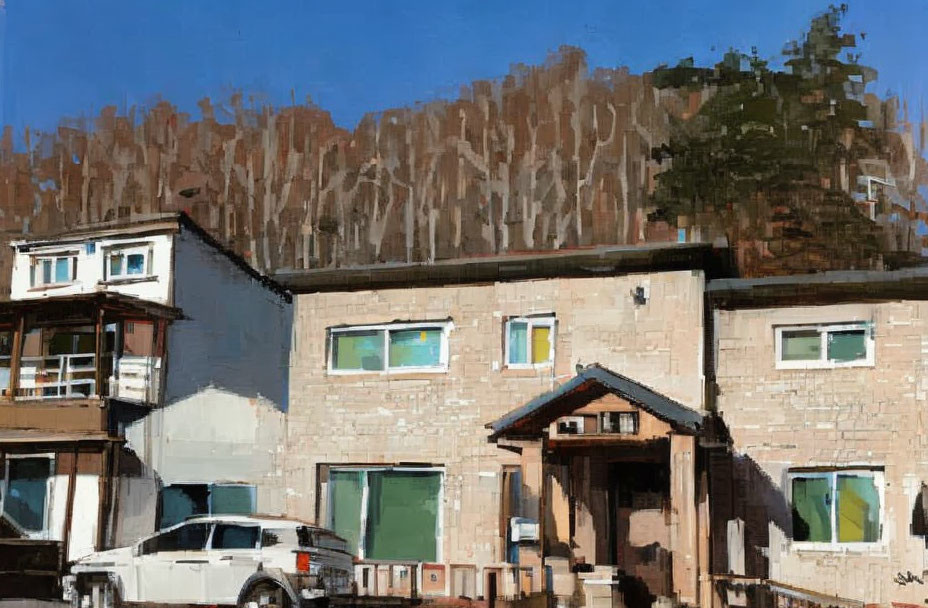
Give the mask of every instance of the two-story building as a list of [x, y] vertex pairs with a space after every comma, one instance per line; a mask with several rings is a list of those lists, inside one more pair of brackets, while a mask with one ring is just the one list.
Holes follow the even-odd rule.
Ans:
[[727, 575], [718, 590], [724, 602], [738, 597], [725, 589], [765, 580], [775, 586], [805, 588], [833, 598], [826, 603], [839, 605], [923, 606], [928, 596], [925, 489], [928, 478], [928, 269], [885, 272], [839, 272], [749, 280], [720, 280], [709, 283], [708, 294], [714, 308], [712, 351], [714, 406], [727, 427], [733, 459], [716, 459], [711, 466], [714, 572]]
[[125, 544], [194, 513], [282, 512], [282, 492], [278, 474], [287, 403], [287, 369], [291, 332], [290, 295], [215, 241], [184, 214], [170, 214], [119, 225], [98, 225], [43, 239], [15, 242], [10, 301], [0, 304], [0, 569], [0, 592], [49, 594], [66, 562], [98, 549]]
[[670, 244], [661, 246], [622, 247], [417, 264], [280, 273], [275, 278], [295, 294], [286, 459], [287, 512], [319, 522], [347, 538], [361, 560], [357, 573], [361, 594], [405, 593], [414, 586], [421, 594], [488, 599], [550, 591], [566, 603], [575, 595], [609, 593], [621, 576], [644, 598], [663, 597], [698, 603], [700, 576], [707, 572], [706, 489], [699, 443], [704, 432], [704, 286], [720, 269], [719, 254], [711, 245]]

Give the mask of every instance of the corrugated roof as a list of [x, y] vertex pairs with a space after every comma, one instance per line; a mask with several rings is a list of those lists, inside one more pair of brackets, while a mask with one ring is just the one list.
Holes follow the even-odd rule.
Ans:
[[529, 426], [532, 421], [537, 425], [545, 426], [555, 419], [568, 413], [557, 407], [564, 400], [579, 393], [582, 402], [572, 407], [571, 411], [608, 393], [614, 394], [628, 401], [678, 429], [694, 434], [701, 431], [704, 420], [704, 415], [640, 383], [597, 364], [592, 364], [581, 370], [575, 377], [549, 392], [541, 395], [486, 426], [493, 431], [490, 437], [491, 442], [506, 434], [520, 435], [517, 431]]

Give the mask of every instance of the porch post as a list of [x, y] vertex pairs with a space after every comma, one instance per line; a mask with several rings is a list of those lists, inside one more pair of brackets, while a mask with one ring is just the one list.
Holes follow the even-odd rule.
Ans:
[[10, 401], [15, 400], [16, 393], [19, 387], [20, 377], [21, 360], [23, 347], [25, 319], [24, 315], [20, 314], [16, 321], [16, 325], [14, 329], [10, 367], [10, 376], [8, 388], [8, 397]]
[[539, 538], [537, 551], [519, 549], [519, 567], [532, 567], [532, 589], [523, 591], [529, 592], [545, 591], [545, 579], [543, 554], [544, 550], [544, 489], [543, 440], [538, 440], [524, 445], [521, 455], [522, 485], [528, 496], [535, 499], [530, 501], [524, 501], [525, 515], [537, 521], [539, 525]]
[[695, 463], [695, 437], [688, 435], [680, 435], [673, 433], [671, 437], [670, 447], [671, 509], [671, 539], [673, 588], [679, 602], [691, 604], [698, 604], [698, 528], [696, 502]]

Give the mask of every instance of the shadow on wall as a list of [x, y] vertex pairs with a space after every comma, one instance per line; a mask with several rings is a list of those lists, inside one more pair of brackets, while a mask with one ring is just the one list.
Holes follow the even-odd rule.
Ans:
[[[792, 515], [789, 503], [780, 486], [749, 456], [732, 452], [730, 435], [724, 422], [717, 416], [712, 421], [717, 440], [730, 447], [708, 451], [706, 457], [710, 483], [710, 493], [712, 542], [711, 571], [716, 574], [741, 574], [754, 577], [769, 578], [770, 566], [766, 553], [770, 546], [770, 523], [774, 524], [788, 538], [792, 536]], [[741, 524], [729, 524], [739, 519]]]
[[162, 481], [156, 472], [142, 461], [132, 449], [122, 446], [119, 452], [119, 460], [117, 472], [117, 489], [113, 512], [114, 516], [106, 548], [110, 548], [127, 546], [155, 532], [159, 492], [163, 486]]

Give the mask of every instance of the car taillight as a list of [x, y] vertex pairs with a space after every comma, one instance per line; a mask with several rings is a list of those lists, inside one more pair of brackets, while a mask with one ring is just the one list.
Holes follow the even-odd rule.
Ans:
[[296, 552], [296, 567], [297, 571], [302, 572], [309, 572], [310, 568], [310, 553], [304, 552]]

